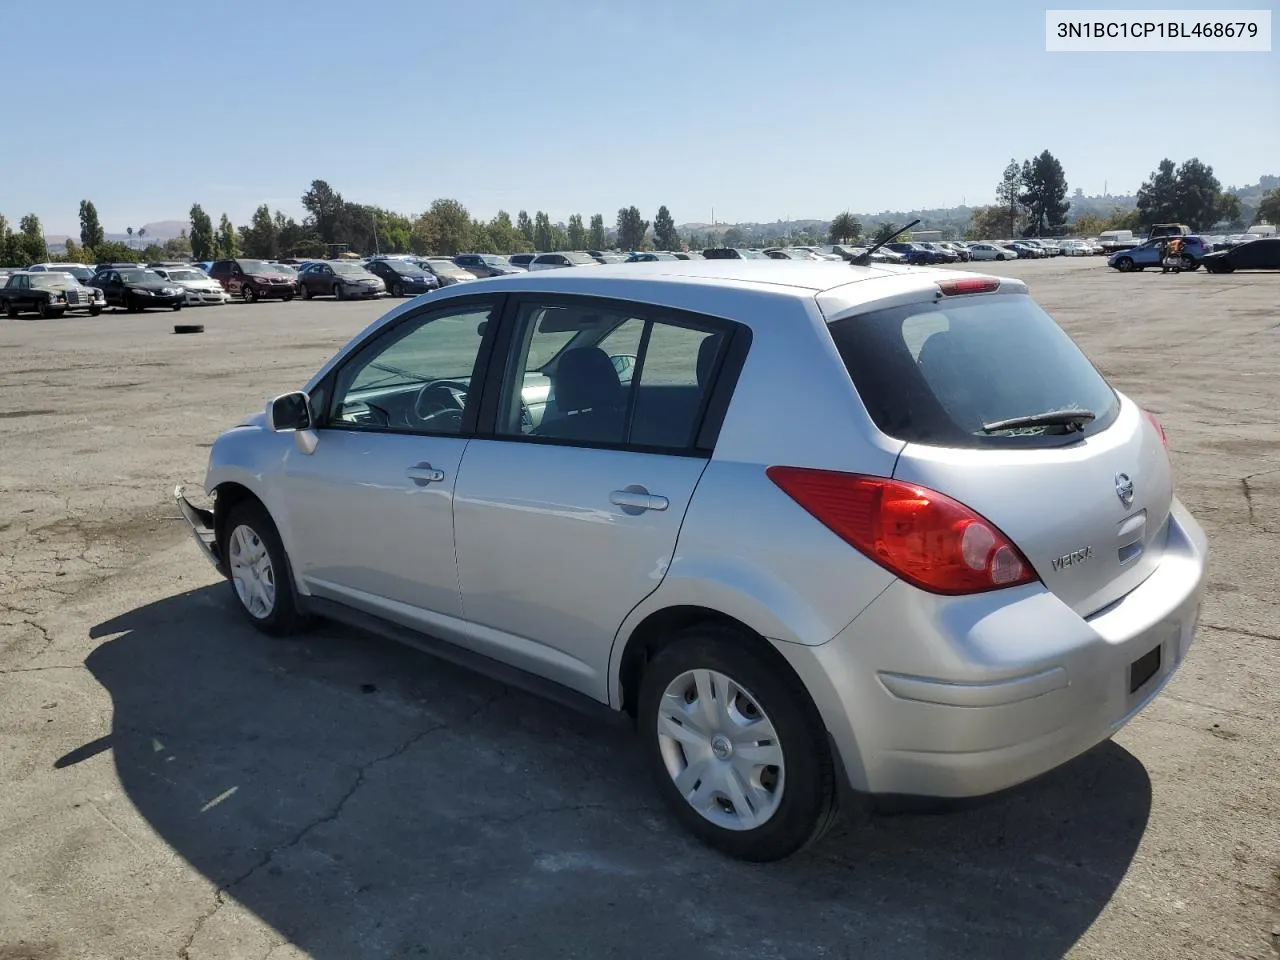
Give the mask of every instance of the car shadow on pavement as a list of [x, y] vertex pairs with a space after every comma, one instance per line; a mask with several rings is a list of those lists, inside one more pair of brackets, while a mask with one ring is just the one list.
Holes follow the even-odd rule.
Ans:
[[1068, 950], [1109, 902], [1142, 837], [1152, 800], [1149, 779], [1137, 758], [1110, 742], [1037, 782], [981, 806], [945, 815], [902, 815], [844, 824], [818, 846], [778, 865], [751, 865], [728, 860], [692, 841], [662, 809], [627, 733], [396, 645], [322, 623], [297, 640], [269, 640], [247, 626], [219, 584], [164, 599], [94, 627], [90, 635], [103, 640], [85, 663], [114, 700], [113, 732], [56, 760], [60, 769], [109, 748], [125, 792], [161, 838], [219, 887], [309, 954], [320, 958], [435, 956], [650, 956], [656, 953], [763, 957], [1058, 957]]

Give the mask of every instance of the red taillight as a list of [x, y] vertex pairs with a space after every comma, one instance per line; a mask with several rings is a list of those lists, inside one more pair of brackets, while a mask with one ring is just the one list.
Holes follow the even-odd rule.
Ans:
[[766, 471], [769, 478], [802, 507], [842, 539], [902, 579], [931, 592], [950, 595], [982, 592], [1031, 582], [1038, 579], [1023, 555], [994, 525], [963, 504], [930, 489], [890, 479], [797, 467], [773, 466]]
[[1156, 416], [1149, 411], [1143, 410], [1142, 415], [1153, 427], [1163, 446], [1167, 449], [1168, 445], [1166, 433], [1162, 425]]
[[962, 278], [936, 283], [942, 295], [950, 296], [970, 294], [989, 293], [997, 291], [1000, 285], [1000, 279], [992, 277], [977, 277], [973, 278]]

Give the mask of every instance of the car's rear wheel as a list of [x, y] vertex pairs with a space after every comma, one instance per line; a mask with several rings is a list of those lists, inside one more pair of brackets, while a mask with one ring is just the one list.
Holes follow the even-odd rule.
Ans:
[[1118, 259], [1115, 265], [1117, 270], [1121, 272], [1129, 272], [1133, 270], [1135, 266], [1134, 261], [1129, 257], [1123, 257]]
[[267, 511], [256, 500], [243, 500], [232, 508], [224, 526], [225, 534], [222, 548], [232, 588], [240, 608], [255, 627], [269, 634], [279, 635], [291, 632], [300, 624], [287, 556], [277, 530]]
[[259, 298], [256, 290], [251, 284], [244, 284], [241, 289], [242, 297], [246, 303], [255, 303]]
[[677, 818], [699, 839], [731, 856], [754, 861], [771, 861], [786, 857], [824, 834], [834, 821], [836, 810], [834, 768], [821, 718], [798, 679], [757, 646], [757, 638], [731, 628], [709, 625], [689, 629], [656, 656], [642, 678], [638, 707], [642, 746], [659, 790]]

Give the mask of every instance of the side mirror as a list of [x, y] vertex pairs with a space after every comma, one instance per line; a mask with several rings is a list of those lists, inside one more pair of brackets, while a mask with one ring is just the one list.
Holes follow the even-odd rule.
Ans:
[[307, 394], [300, 392], [296, 392], [277, 397], [269, 402], [266, 411], [268, 429], [276, 432], [300, 431], [310, 429], [312, 422]]
[[619, 381], [626, 384], [632, 380], [632, 372], [635, 366], [637, 359], [636, 355], [616, 355], [609, 358], [618, 375]]

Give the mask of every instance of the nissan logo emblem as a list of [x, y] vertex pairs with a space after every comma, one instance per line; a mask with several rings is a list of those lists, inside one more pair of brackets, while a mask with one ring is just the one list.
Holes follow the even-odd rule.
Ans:
[[1125, 473], [1121, 472], [1116, 475], [1115, 480], [1115, 488], [1117, 496], [1125, 507], [1129, 507], [1132, 503], [1134, 498], [1134, 484], [1130, 477]]

